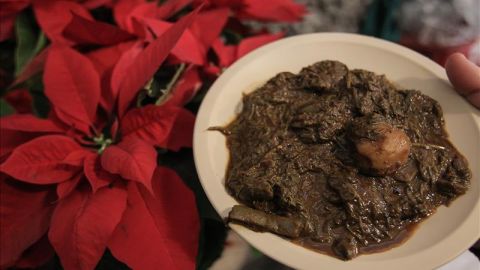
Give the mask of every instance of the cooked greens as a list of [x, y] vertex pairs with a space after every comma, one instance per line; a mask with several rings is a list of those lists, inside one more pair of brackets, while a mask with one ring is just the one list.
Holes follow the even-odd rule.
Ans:
[[322, 61], [302, 69], [299, 74], [280, 73], [254, 92], [244, 97], [242, 111], [231, 124], [221, 129], [227, 138], [230, 160], [226, 177], [226, 187], [229, 193], [245, 206], [235, 206], [228, 219], [256, 230], [272, 232], [291, 239], [302, 245], [348, 260], [360, 254], [378, 251], [400, 243], [412, 226], [434, 213], [438, 206], [449, 203], [468, 190], [471, 174], [466, 160], [451, 144], [445, 131], [441, 107], [436, 101], [418, 91], [398, 89], [384, 77], [365, 70], [350, 70], [342, 63], [335, 61]]

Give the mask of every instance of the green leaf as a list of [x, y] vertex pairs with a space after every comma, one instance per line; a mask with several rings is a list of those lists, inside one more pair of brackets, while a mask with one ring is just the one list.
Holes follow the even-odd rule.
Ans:
[[41, 31], [37, 33], [36, 27], [32, 21], [32, 18], [26, 13], [22, 13], [18, 15], [15, 23], [15, 27], [17, 42], [17, 46], [15, 52], [15, 74], [19, 74], [23, 69], [28, 62], [39, 52], [44, 48], [47, 42], [45, 35]]
[[[15, 41], [11, 39], [0, 42], [0, 70], [2, 70], [0, 77], [0, 96], [3, 96], [7, 92], [9, 84], [14, 80], [14, 70], [15, 60], [14, 53], [16, 45]], [[0, 32], [3, 26], [0, 21]], [[1, 14], [1, 7], [0, 12]], [[1, 22], [1, 17], [0, 20]]]
[[41, 31], [38, 35], [38, 36], [34, 51], [34, 55], [36, 55], [46, 46], [48, 41], [44, 33], [42, 32]]
[[15, 109], [2, 98], [0, 100], [0, 116], [6, 116], [15, 113]]
[[28, 88], [33, 100], [33, 108], [34, 114], [42, 118], [46, 118], [50, 110], [50, 103], [44, 94], [43, 88], [44, 88], [42, 80], [42, 74], [37, 74], [28, 80], [26, 83], [27, 88]]

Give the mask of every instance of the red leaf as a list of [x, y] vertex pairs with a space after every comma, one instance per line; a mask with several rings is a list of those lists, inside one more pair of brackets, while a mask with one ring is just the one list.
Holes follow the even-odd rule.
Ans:
[[160, 19], [166, 19], [174, 15], [192, 2], [192, 0], [168, 0], [158, 7], [155, 11], [155, 18]]
[[[201, 44], [188, 28], [183, 33], [177, 43], [171, 51], [171, 54], [178, 58], [182, 62], [186, 62], [194, 64], [201, 65], [205, 62], [205, 50], [203, 49]], [[173, 25], [170, 23], [154, 19], [145, 18], [144, 21], [147, 26], [154, 32], [156, 36], [160, 36], [168, 30]]]
[[156, 161], [157, 154], [153, 146], [141, 140], [129, 139], [131, 140], [124, 140], [117, 145], [114, 145], [107, 147], [101, 157], [101, 166], [107, 171], [113, 174], [118, 174], [127, 180], [136, 181], [142, 184], [151, 191], [151, 179], [156, 165], [157, 159]]
[[114, 120], [111, 126], [110, 131], [111, 137], [115, 139], [118, 137], [119, 122], [118, 119], [114, 119]]
[[16, 147], [33, 139], [44, 134], [41, 133], [21, 132], [10, 130], [1, 130], [0, 139], [0, 158], [1, 158], [8, 154], [16, 148]]
[[205, 65], [202, 70], [205, 74], [208, 79], [212, 79], [213, 80], [217, 78], [220, 74], [222, 70], [221, 71], [220, 67], [213, 63], [208, 63], [210, 64]]
[[178, 114], [184, 109], [179, 107], [169, 106], [163, 106], [147, 105], [147, 106], [130, 110], [122, 120], [120, 131], [123, 137], [126, 139], [130, 138], [135, 139], [140, 139], [152, 145], [157, 145], [164, 140], [169, 134], [173, 124]]
[[233, 63], [236, 59], [237, 46], [231, 45], [225, 45], [222, 40], [219, 38], [213, 43], [212, 47], [217, 56], [219, 60], [219, 65], [222, 67], [227, 67]]
[[177, 151], [184, 147], [192, 147], [193, 136], [193, 132], [195, 120], [195, 116], [190, 112], [186, 110], [182, 110], [178, 115], [174, 122], [168, 137], [164, 141], [159, 144], [159, 146], [165, 148], [175, 151]]
[[[140, 23], [138, 19], [136, 17], [132, 17], [134, 18], [131, 18], [131, 26], [132, 30], [131, 30], [140, 40], [145, 39], [147, 39], [147, 33], [150, 39], [151, 33], [147, 32], [146, 26], [142, 23]], [[151, 39], [153, 39], [152, 37]]]
[[140, 4], [146, 2], [143, 0], [118, 0], [113, 8], [113, 12], [114, 18], [116, 22], [122, 29], [130, 31], [130, 30], [127, 26], [127, 17], [136, 6]]
[[219, 8], [217, 9], [209, 10], [198, 14], [196, 20], [191, 24], [190, 28], [193, 33], [203, 45], [206, 51], [212, 44], [220, 34], [225, 25], [230, 14], [230, 9], [226, 8]]
[[186, 6], [193, 0], [169, 0], [159, 6], [157, 2], [152, 2], [142, 3], [138, 5], [127, 15], [126, 20], [126, 27], [132, 32], [134, 31], [134, 27], [133, 23], [135, 19], [142, 19], [146, 18], [157, 19], [166, 19], [172, 16]]
[[154, 74], [165, 59], [173, 47], [175, 46], [185, 30], [192, 22], [201, 7], [199, 7], [191, 13], [183, 17], [165, 32], [161, 36], [146, 47], [136, 58], [133, 64], [129, 67], [127, 72], [128, 76], [124, 76], [122, 82], [121, 80], [119, 95], [119, 115], [123, 116], [131, 102], [138, 92]]
[[60, 258], [63, 268], [68, 269], [76, 269], [87, 270], [94, 269], [104, 252], [108, 241], [112, 233], [119, 222], [126, 207], [126, 193], [125, 188], [117, 185], [110, 188], [103, 189], [94, 194], [90, 194], [89, 189], [77, 189], [69, 196], [59, 202], [52, 217], [51, 226], [48, 236], [52, 245]]
[[101, 83], [101, 97], [100, 102], [102, 106], [107, 112], [111, 112], [113, 108], [116, 97], [113, 93], [111, 85], [111, 79], [114, 67], [117, 63], [122, 55], [132, 47], [136, 43], [132, 42], [124, 42], [114, 46], [106, 47], [90, 52], [86, 55], [90, 60], [93, 64], [96, 70], [100, 77]]
[[77, 150], [81, 148], [74, 140], [68, 137], [59, 135], [47, 135], [35, 139], [16, 148], [5, 162], [0, 167], [1, 171], [19, 180], [36, 184], [45, 184], [58, 183], [70, 179], [79, 169], [61, 163], [70, 152]]
[[64, 29], [69, 23], [72, 17], [72, 13], [74, 13], [88, 19], [93, 19], [86, 8], [77, 3], [69, 1], [33, 1], [33, 8], [38, 23], [47, 36], [54, 42], [71, 45], [73, 43], [63, 37], [62, 33]]
[[46, 233], [43, 237], [30, 247], [22, 254], [20, 259], [16, 262], [14, 267], [23, 269], [27, 268], [32, 269], [38, 269], [39, 267], [44, 265], [54, 257], [55, 253], [53, 248], [50, 244]]
[[108, 71], [108, 70], [113, 68], [123, 54], [131, 48], [135, 44], [132, 40], [131, 42], [125, 42], [121, 43], [111, 46], [107, 47], [103, 47], [99, 49], [88, 52], [86, 55], [90, 60], [93, 64], [97, 73], [101, 75]]
[[11, 91], [5, 94], [4, 99], [13, 107], [14, 107], [17, 113], [33, 113], [32, 106], [32, 101], [33, 103], [32, 97], [27, 89], [16, 89], [13, 91]]
[[94, 9], [102, 6], [106, 6], [110, 7], [113, 1], [114, 0], [87, 0], [82, 2], [82, 5], [89, 9]]
[[63, 31], [63, 35], [78, 44], [113, 45], [134, 38], [134, 36], [129, 33], [122, 30], [110, 24], [102, 22], [89, 20], [75, 14], [72, 14], [72, 19]]
[[31, 59], [25, 66], [21, 72], [16, 78], [12, 85], [13, 86], [17, 85], [25, 81], [38, 73], [44, 69], [45, 64], [48, 54], [50, 50], [50, 47], [46, 47], [48, 48], [43, 49], [40, 53]]
[[243, 1], [245, 0], [194, 0], [193, 3], [194, 6], [196, 6], [202, 3], [206, 3], [206, 4], [209, 8], [210, 6], [217, 7], [224, 7], [239, 8], [243, 6]]
[[195, 95], [202, 85], [202, 81], [199, 75], [197, 67], [190, 66], [184, 73], [177, 83], [174, 89], [173, 89], [171, 97], [168, 100], [165, 105], [183, 106], [191, 100]]
[[239, 17], [249, 19], [253, 19], [267, 21], [274, 21], [291, 22], [300, 21], [303, 17], [306, 12], [306, 8], [304, 5], [295, 3], [295, 1], [291, 0], [264, 0], [260, 1], [254, 0], [243, 0], [245, 6], [240, 12]]
[[70, 48], [69, 47], [51, 47], [46, 64], [43, 78], [45, 86], [45, 93], [55, 108], [59, 109], [73, 119], [86, 124], [92, 124], [95, 120], [95, 116], [101, 93], [99, 76], [96, 72], [93, 65], [88, 58]]
[[238, 46], [230, 45], [225, 45], [221, 39], [217, 39], [213, 44], [212, 47], [218, 57], [219, 61], [219, 65], [223, 67], [227, 67], [240, 58], [249, 52], [261, 46], [281, 38], [285, 34], [281, 33], [276, 34], [263, 34], [243, 39]]
[[[198, 243], [199, 221], [198, 213], [196, 207], [195, 197], [193, 193], [184, 183], [174, 170], [164, 167], [157, 167], [153, 176], [152, 183], [154, 194], [150, 194], [146, 189], [140, 186], [138, 188], [147, 208], [155, 223], [158, 229], [175, 228], [176, 233], [168, 235], [166, 238], [173, 238], [171, 242], [167, 244], [171, 253], [176, 254], [175, 258], [179, 261], [179, 269], [190, 269], [195, 267], [195, 260], [197, 252]], [[170, 205], [176, 205], [174, 210]]]
[[279, 33], [277, 34], [267, 34], [259, 35], [247, 38], [242, 40], [238, 46], [237, 55], [237, 60], [251, 51], [266, 44], [282, 38], [284, 35], [283, 33]]
[[67, 156], [66, 156], [64, 160], [60, 161], [64, 164], [65, 164], [78, 167], [83, 167], [84, 161], [87, 156], [93, 153], [85, 149], [81, 149], [70, 152]]
[[0, 175], [0, 268], [3, 269], [12, 266], [20, 257], [24, 251], [40, 239], [47, 231], [50, 223], [50, 219], [54, 206], [52, 203], [55, 199], [55, 193], [51, 186], [36, 186], [5, 179], [7, 178]]
[[9, 0], [4, 0], [1, 2], [0, 15], [0, 26], [1, 24], [0, 33], [0, 42], [6, 40], [12, 36], [13, 32], [14, 25], [17, 14], [22, 10], [28, 6], [30, 1], [16, 0], [15, 1]]
[[157, 7], [157, 3], [155, 2], [144, 2], [134, 7], [127, 15], [125, 19], [126, 28], [131, 32], [137, 32], [135, 31], [135, 27], [133, 24], [135, 20], [138, 21], [143, 21], [144, 18], [153, 18], [155, 14], [155, 10]]
[[153, 180], [154, 197], [142, 187], [130, 182], [128, 189], [128, 205], [122, 220], [112, 236], [108, 246], [114, 256], [134, 269], [195, 269], [195, 264], [198, 242], [199, 223], [193, 194], [184, 184], [174, 171], [164, 168], [156, 168]]
[[114, 101], [117, 99], [123, 79], [129, 74], [129, 70], [135, 61], [138, 55], [142, 52], [143, 48], [143, 42], [137, 42], [128, 50], [124, 52], [113, 69], [110, 82], [111, 88], [111, 96]]
[[108, 69], [104, 74], [100, 75], [101, 85], [101, 91], [100, 104], [99, 104], [109, 115], [112, 111], [115, 103], [115, 99], [112, 94], [111, 86], [110, 82], [113, 69]]
[[16, 14], [12, 14], [12, 15], [5, 16], [1, 16], [0, 19], [0, 24], [2, 27], [0, 33], [0, 42], [7, 40], [13, 36], [15, 20], [16, 18]]
[[64, 131], [62, 128], [52, 121], [48, 119], [42, 119], [30, 114], [15, 114], [0, 118], [0, 130], [11, 130], [27, 132], [35, 132], [58, 133], [63, 133]]
[[[67, 120], [72, 120], [69, 116], [60, 111], [54, 108], [49, 112], [47, 119], [51, 120], [53, 123], [62, 129], [62, 133], [67, 136], [74, 138], [78, 142], [84, 145], [94, 145], [94, 142], [89, 140], [89, 138], [94, 136], [92, 133], [93, 130], [89, 125], [78, 122], [75, 123], [71, 121], [69, 125]], [[83, 126], [85, 131], [80, 131]]]
[[84, 177], [82, 173], [80, 173], [76, 175], [71, 179], [67, 181], [62, 182], [57, 185], [56, 192], [59, 200], [63, 199], [72, 193], [75, 189], [83, 177]]
[[94, 193], [103, 187], [107, 186], [111, 183], [118, 178], [118, 176], [111, 174], [103, 169], [101, 166], [101, 159], [99, 155], [95, 154], [90, 154], [85, 158], [84, 163], [84, 173], [88, 180], [91, 186]]
[[92, 132], [91, 125], [80, 121], [72, 117], [68, 114], [58, 108], [54, 107], [50, 112], [49, 118], [53, 120], [57, 123], [60, 123], [65, 126], [69, 129], [66, 133], [66, 135], [79, 139], [78, 132], [81, 132], [80, 137], [84, 137], [86, 135], [91, 138]]
[[25, 0], [2, 0], [2, 7], [0, 10], [0, 17], [6, 16], [10, 15], [15, 14], [21, 11], [29, 5], [31, 1]]

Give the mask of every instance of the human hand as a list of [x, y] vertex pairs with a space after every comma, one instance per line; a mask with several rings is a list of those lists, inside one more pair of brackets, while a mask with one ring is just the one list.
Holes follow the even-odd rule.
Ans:
[[450, 56], [447, 60], [445, 67], [448, 77], [455, 89], [459, 94], [463, 96], [472, 104], [476, 107], [480, 109], [480, 68], [473, 63], [468, 60], [464, 55], [459, 53], [455, 53]]

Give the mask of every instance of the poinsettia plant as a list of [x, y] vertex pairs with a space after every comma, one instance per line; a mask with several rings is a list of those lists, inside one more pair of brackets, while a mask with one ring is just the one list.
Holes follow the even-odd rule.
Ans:
[[240, 57], [257, 47], [282, 37], [284, 33], [270, 33], [249, 28], [247, 21], [299, 21], [306, 9], [290, 0], [212, 0], [208, 1], [186, 0], [153, 1], [137, 0], [89, 0], [77, 1], [13, 0], [0, 2], [0, 10], [2, 59], [0, 84], [2, 88], [0, 128], [0, 268], [35, 268], [43, 265], [56, 256], [64, 269], [94, 269], [106, 252], [133, 269], [193, 269], [198, 266], [199, 246], [207, 237], [200, 232], [201, 222], [196, 204], [199, 200], [174, 170], [158, 160], [191, 145], [195, 116], [185, 106], [204, 89], [227, 67]]

